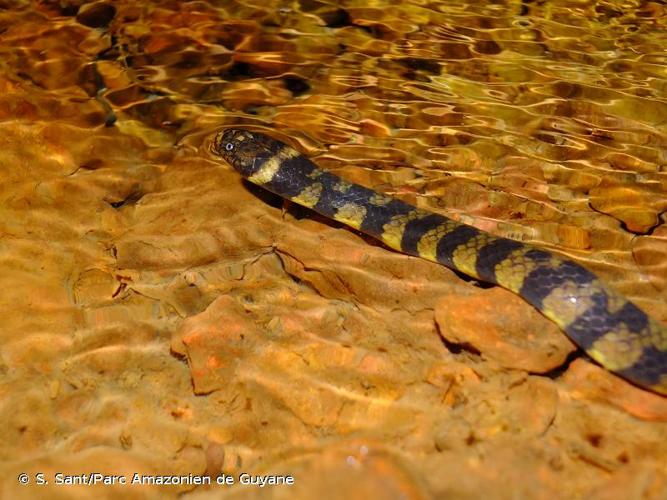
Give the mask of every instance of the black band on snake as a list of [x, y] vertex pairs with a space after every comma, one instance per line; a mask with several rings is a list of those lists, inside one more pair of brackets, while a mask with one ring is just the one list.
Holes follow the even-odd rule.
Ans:
[[237, 129], [229, 129], [217, 134], [211, 144], [211, 153], [224, 159], [251, 182], [290, 200], [378, 239], [393, 249], [439, 263], [482, 281], [497, 284], [517, 294], [554, 322], [578, 345], [605, 368], [644, 388], [667, 396], [667, 327], [651, 318], [631, 302], [602, 283], [598, 277], [578, 264], [535, 247], [509, 239], [496, 237], [475, 228], [423, 210], [397, 199], [346, 181], [335, 175], [317, 168], [308, 158], [286, 145], [263, 134]]

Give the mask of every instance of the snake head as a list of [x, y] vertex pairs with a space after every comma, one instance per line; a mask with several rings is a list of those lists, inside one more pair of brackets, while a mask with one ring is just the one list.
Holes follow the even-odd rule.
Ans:
[[221, 157], [245, 177], [250, 177], [262, 162], [258, 159], [267, 159], [278, 153], [283, 146], [281, 143], [261, 133], [240, 129], [227, 129], [216, 134], [210, 146], [211, 152], [216, 156]]

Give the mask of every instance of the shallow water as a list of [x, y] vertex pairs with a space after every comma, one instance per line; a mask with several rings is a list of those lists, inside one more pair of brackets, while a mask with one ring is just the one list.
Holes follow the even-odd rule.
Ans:
[[[0, 269], [3, 275], [1, 344], [4, 494], [16, 497], [27, 493], [15, 480], [20, 471], [86, 473], [207, 474], [273, 471], [295, 474], [297, 486], [271, 489], [274, 495], [325, 495], [337, 488], [344, 496], [477, 496], [497, 492], [497, 498], [598, 494], [658, 498], [666, 489], [667, 402], [618, 380], [581, 357], [555, 327], [504, 291], [480, 289], [441, 267], [387, 251], [349, 231], [299, 210], [282, 211], [280, 201], [242, 183], [235, 173], [205, 152], [212, 133], [229, 125], [264, 131], [299, 148], [321, 165], [349, 179], [494, 233], [540, 245], [578, 260], [659, 320], [667, 321], [667, 8], [662, 1], [409, 1], [179, 2], [149, 1], [0, 2]], [[267, 489], [77, 486], [76, 494], [120, 494], [266, 495]], [[68, 496], [74, 491], [51, 485], [48, 494]]]

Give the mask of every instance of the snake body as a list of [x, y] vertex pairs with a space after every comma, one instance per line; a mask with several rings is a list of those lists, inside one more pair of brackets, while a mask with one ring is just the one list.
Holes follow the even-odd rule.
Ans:
[[602, 283], [596, 275], [574, 262], [533, 246], [509, 239], [497, 237], [473, 227], [421, 209], [397, 199], [345, 180], [319, 168], [305, 156], [287, 145], [263, 134], [239, 129], [228, 129], [217, 134], [212, 141], [210, 148], [213, 154], [224, 159], [249, 181], [290, 200], [378, 239], [392, 249], [439, 263], [477, 279], [499, 285], [517, 294], [554, 322], [579, 346], [605, 368], [644, 388], [667, 396], [667, 327], [651, 318], [631, 302]]

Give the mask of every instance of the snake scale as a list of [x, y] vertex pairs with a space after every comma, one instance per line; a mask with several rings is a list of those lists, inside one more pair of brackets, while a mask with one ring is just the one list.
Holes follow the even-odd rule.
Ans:
[[263, 134], [241, 129], [227, 129], [215, 135], [210, 146], [211, 153], [227, 162], [249, 181], [290, 200], [378, 239], [392, 249], [439, 263], [479, 280], [497, 284], [517, 294], [554, 322], [593, 359], [607, 369], [644, 388], [667, 396], [667, 327], [652, 319], [635, 305], [607, 286], [594, 274], [578, 264], [533, 246], [509, 239], [498, 237], [353, 183], [320, 169], [305, 156], [287, 145]]

